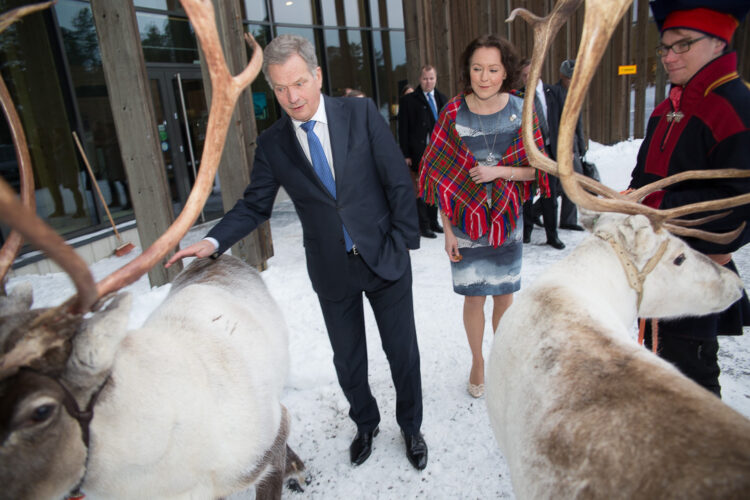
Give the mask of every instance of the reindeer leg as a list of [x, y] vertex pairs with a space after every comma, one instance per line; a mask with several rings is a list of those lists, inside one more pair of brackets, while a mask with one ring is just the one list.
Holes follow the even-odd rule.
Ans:
[[[280, 500], [283, 483], [286, 473], [288, 461], [287, 453], [288, 447], [286, 444], [289, 432], [289, 420], [288, 413], [285, 407], [281, 404], [282, 412], [282, 417], [278, 433], [271, 448], [267, 452], [261, 465], [269, 468], [268, 474], [264, 476], [262, 480], [256, 484], [256, 500]], [[292, 452], [293, 457], [301, 463], [298, 457]]]
[[286, 444], [286, 462], [285, 473], [284, 475], [287, 480], [286, 486], [291, 490], [300, 493], [304, 491], [302, 484], [310, 484], [311, 479], [305, 472], [305, 467], [303, 462], [293, 450]]

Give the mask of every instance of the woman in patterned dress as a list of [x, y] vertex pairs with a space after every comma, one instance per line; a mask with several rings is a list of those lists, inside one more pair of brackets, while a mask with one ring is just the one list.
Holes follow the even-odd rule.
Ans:
[[[520, 74], [520, 59], [510, 41], [495, 35], [484, 35], [471, 42], [461, 57], [461, 71], [464, 91], [449, 101], [442, 112], [421, 165], [420, 189], [425, 201], [439, 205], [445, 231], [445, 248], [451, 263], [454, 292], [464, 295], [463, 320], [472, 356], [472, 363], [467, 391], [474, 397], [480, 397], [484, 391], [484, 363], [482, 345], [485, 324], [484, 307], [487, 295], [493, 298], [492, 326], [495, 331], [503, 314], [512, 302], [513, 293], [520, 289], [520, 274], [522, 254], [522, 203], [530, 197], [535, 183], [548, 192], [547, 176], [529, 166], [521, 138], [522, 99], [510, 93]], [[543, 142], [534, 116], [536, 147], [543, 150]]]

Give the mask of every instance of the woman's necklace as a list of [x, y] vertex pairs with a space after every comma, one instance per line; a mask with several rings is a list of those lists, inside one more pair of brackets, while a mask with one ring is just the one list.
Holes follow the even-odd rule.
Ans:
[[484, 161], [479, 164], [490, 166], [494, 166], [497, 165], [498, 161], [494, 154], [494, 149], [498, 134], [498, 132], [495, 132], [491, 149], [487, 140], [487, 135], [484, 129], [480, 113], [475, 113], [478, 119], [483, 138], [488, 151], [488, 155]]
[[498, 161], [493, 153], [498, 134], [497, 131], [494, 135], [492, 146], [491, 149], [487, 140], [487, 135], [485, 132], [480, 115], [476, 114], [479, 120], [480, 127], [484, 140], [486, 146], [488, 150], [488, 154], [483, 164], [491, 166], [495, 166]]

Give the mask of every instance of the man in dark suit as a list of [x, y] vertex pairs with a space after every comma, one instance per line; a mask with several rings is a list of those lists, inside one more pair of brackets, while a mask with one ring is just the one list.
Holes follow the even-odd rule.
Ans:
[[[560, 73], [560, 80], [549, 88], [554, 96], [553, 100], [556, 104], [549, 111], [550, 145], [553, 159], [556, 159], [559, 128], [562, 112], [575, 65], [575, 59], [569, 59], [561, 62]], [[583, 231], [582, 227], [577, 224], [577, 207], [567, 196], [561, 188], [559, 193], [561, 197], [560, 220], [560, 229]], [[573, 158], [574, 171], [583, 174], [582, 156], [587, 152], [587, 146], [583, 133], [582, 120], [579, 116], [575, 132]]]
[[[429, 140], [440, 111], [447, 101], [447, 97], [436, 89], [436, 71], [433, 66], [427, 65], [421, 68], [420, 84], [413, 92], [401, 97], [399, 105], [398, 122], [399, 143], [407, 164], [411, 171], [415, 185], [419, 175], [418, 171], [421, 159]], [[423, 237], [436, 238], [436, 232], [443, 233], [442, 229], [438, 223], [437, 214], [437, 206], [426, 204], [422, 198], [418, 197], [416, 202], [419, 218], [420, 232]]]
[[427, 447], [421, 434], [422, 406], [420, 363], [413, 312], [411, 264], [408, 250], [419, 248], [419, 234], [412, 187], [402, 156], [384, 120], [370, 99], [331, 98], [321, 94], [322, 76], [312, 43], [299, 36], [285, 35], [276, 38], [265, 48], [263, 72], [286, 114], [258, 137], [251, 181], [243, 196], [202, 241], [176, 253], [168, 264], [186, 256], [209, 257], [223, 252], [270, 217], [276, 194], [282, 185], [293, 202], [302, 225], [308, 272], [320, 303], [334, 355], [334, 363], [340, 385], [351, 406], [349, 414], [357, 426], [357, 434], [349, 449], [352, 463], [359, 466], [369, 457], [381, 417], [368, 383], [366, 343], [362, 293], [367, 295], [376, 319], [396, 390], [396, 416], [406, 443], [406, 454], [413, 466], [423, 470], [427, 461]]
[[[564, 243], [559, 239], [557, 229], [557, 197], [561, 189], [560, 183], [557, 177], [549, 176], [550, 198], [540, 197], [536, 204], [532, 205], [531, 199], [523, 203], [523, 215], [524, 223], [523, 242], [529, 244], [534, 224], [534, 219], [538, 217], [534, 208], [538, 207], [542, 217], [548, 245], [559, 250], [566, 248]], [[550, 144], [550, 132], [547, 120], [547, 115], [559, 105], [555, 101], [549, 85], [544, 84], [540, 78], [535, 88], [535, 109], [545, 145], [545, 150], [551, 157]], [[521, 81], [526, 83], [530, 69], [530, 59], [524, 59], [521, 63]], [[526, 86], [521, 90], [526, 91]]]

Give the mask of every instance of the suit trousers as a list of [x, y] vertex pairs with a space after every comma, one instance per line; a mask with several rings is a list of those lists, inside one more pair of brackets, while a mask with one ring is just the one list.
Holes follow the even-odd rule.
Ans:
[[368, 380], [368, 362], [362, 292], [366, 295], [373, 310], [380, 335], [382, 346], [388, 360], [396, 393], [396, 421], [405, 434], [418, 434], [423, 420], [420, 360], [414, 318], [411, 265], [403, 275], [395, 281], [384, 280], [370, 270], [359, 255], [349, 254], [347, 268], [339, 278], [347, 280], [348, 294], [343, 300], [334, 301], [318, 296], [333, 352], [334, 363], [339, 383], [350, 405], [349, 415], [360, 432], [370, 432], [381, 422], [377, 403], [371, 392]]
[[546, 235], [547, 241], [552, 241], [558, 238], [557, 223], [557, 212], [558, 206], [557, 197], [561, 191], [559, 179], [551, 174], [549, 177], [549, 184], [551, 196], [548, 198], [539, 197], [533, 204], [531, 199], [523, 203], [524, 236], [527, 240], [533, 231], [534, 219], [541, 214]]
[[419, 227], [421, 232], [433, 230], [433, 231], [439, 227], [438, 220], [438, 210], [436, 205], [427, 205], [421, 197], [416, 199], [419, 222]]

